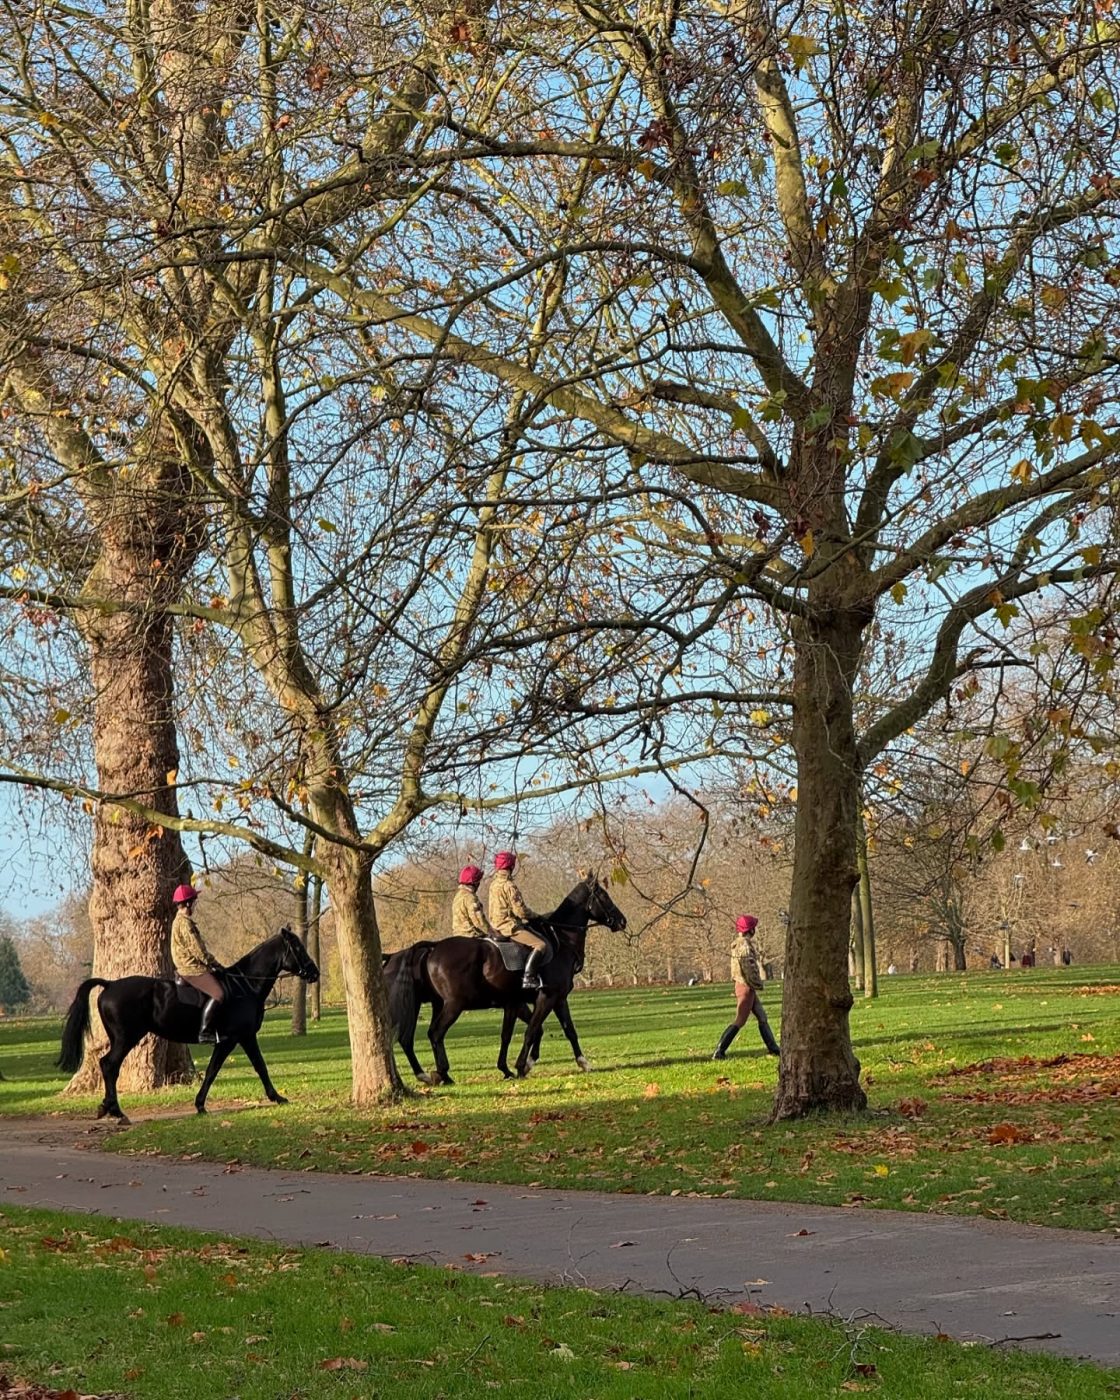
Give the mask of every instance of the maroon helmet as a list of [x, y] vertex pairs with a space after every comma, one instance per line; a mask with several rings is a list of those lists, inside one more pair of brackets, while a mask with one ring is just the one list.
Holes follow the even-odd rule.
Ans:
[[758, 918], [753, 915], [740, 915], [736, 921], [736, 929], [741, 934], [749, 934], [753, 932], [758, 924]]
[[177, 905], [185, 904], [194, 900], [198, 897], [198, 892], [191, 884], [182, 884], [175, 889], [172, 897], [173, 903]]
[[508, 850], [498, 852], [495, 857], [494, 864], [496, 870], [502, 870], [511, 871], [515, 868], [516, 862], [516, 854]]
[[481, 882], [484, 873], [481, 868], [470, 863], [459, 872], [459, 885], [466, 885], [475, 886]]

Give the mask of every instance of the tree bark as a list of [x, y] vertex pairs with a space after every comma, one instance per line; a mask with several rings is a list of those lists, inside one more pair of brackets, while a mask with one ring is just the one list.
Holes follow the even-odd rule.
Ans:
[[[309, 881], [310, 891], [310, 909], [308, 927], [308, 953], [322, 972], [321, 958], [320, 922], [322, 899], [322, 880], [317, 876], [312, 876]], [[321, 1018], [321, 997], [322, 975], [319, 980], [309, 988], [310, 1009], [311, 1019], [317, 1023]]]
[[[153, 560], [175, 567], [159, 544], [167, 542], [167, 500], [160, 496], [146, 513], [135, 497], [122, 505], [132, 518], [118, 536], [111, 522], [102, 527], [103, 549], [87, 583], [88, 592], [99, 597], [144, 604], [142, 613], [88, 611], [79, 621], [90, 652], [94, 698], [94, 757], [100, 789], [129, 795], [170, 815], [179, 815], [173, 775], [179, 763], [174, 707], [172, 625], [152, 594]], [[170, 976], [169, 935], [174, 887], [190, 878], [190, 868], [177, 832], [158, 828], [106, 803], [95, 810], [90, 915], [94, 938], [93, 976], [111, 979], [134, 975]], [[121, 1092], [142, 1092], [193, 1078], [195, 1071], [188, 1047], [148, 1035], [125, 1060], [119, 1083]], [[108, 1044], [96, 1010], [97, 990], [84, 1062], [67, 1088], [82, 1093], [101, 1091], [99, 1059]]]
[[798, 622], [795, 634], [793, 744], [797, 760], [798, 783], [794, 862], [783, 996], [782, 1049], [777, 1093], [772, 1114], [774, 1120], [799, 1117], [816, 1110], [865, 1108], [867, 1099], [859, 1083], [860, 1067], [850, 1042], [849, 1013], [853, 1000], [847, 969], [852, 892], [857, 880], [855, 843], [860, 787], [853, 719], [853, 685], [860, 652], [862, 624], [857, 614], [822, 609], [819, 618]]
[[387, 991], [382, 969], [381, 947], [372, 891], [372, 857], [343, 846], [321, 842], [319, 854], [326, 876], [345, 986], [352, 1069], [352, 1103], [361, 1108], [401, 1099], [406, 1092], [395, 1063]]
[[[294, 988], [291, 1021], [291, 1035], [296, 1036], [307, 1035], [307, 1014], [308, 986], [302, 979], [296, 978]], [[305, 879], [297, 891], [296, 933], [306, 949], [308, 945], [309, 903], [308, 881]]]
[[867, 839], [865, 822], [861, 811], [858, 818], [857, 837], [858, 903], [860, 910], [860, 924], [862, 944], [863, 994], [866, 999], [876, 998], [878, 994], [873, 902], [867, 853]]
[[854, 981], [856, 990], [863, 992], [864, 986], [864, 947], [862, 909], [859, 885], [853, 892], [849, 953], [849, 975]]

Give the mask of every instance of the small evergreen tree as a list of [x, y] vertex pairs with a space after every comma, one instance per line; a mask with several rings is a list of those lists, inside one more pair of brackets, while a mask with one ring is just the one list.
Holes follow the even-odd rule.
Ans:
[[23, 972], [15, 945], [9, 936], [0, 936], [0, 1008], [6, 1012], [29, 1001], [30, 997], [30, 989]]

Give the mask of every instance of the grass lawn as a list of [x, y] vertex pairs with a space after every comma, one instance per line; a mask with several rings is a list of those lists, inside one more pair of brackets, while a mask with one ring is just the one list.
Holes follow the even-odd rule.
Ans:
[[780, 1313], [718, 1311], [699, 1305], [557, 1289], [336, 1253], [287, 1249], [182, 1231], [5, 1207], [0, 1216], [0, 1373], [79, 1392], [157, 1400], [261, 1400], [390, 1395], [400, 1400], [502, 1393], [603, 1400], [755, 1393], [790, 1400], [860, 1391], [915, 1400], [968, 1396], [1085, 1400], [1116, 1393], [1120, 1375], [1066, 1360], [867, 1330], [860, 1322], [797, 1319]]
[[[546, 1035], [542, 1064], [527, 1081], [505, 1083], [495, 1071], [498, 1017], [487, 1012], [468, 1015], [452, 1030], [448, 1044], [456, 1086], [421, 1092], [392, 1111], [356, 1113], [347, 1107], [348, 1057], [344, 1017], [332, 1012], [303, 1040], [289, 1037], [284, 1013], [268, 1019], [261, 1041], [276, 1083], [293, 1101], [280, 1110], [266, 1105], [245, 1058], [235, 1055], [218, 1078], [207, 1119], [194, 1116], [185, 1086], [146, 1102], [124, 1099], [125, 1112], [148, 1113], [174, 1105], [184, 1116], [139, 1122], [110, 1141], [116, 1151], [171, 1153], [312, 1170], [367, 1171], [604, 1190], [713, 1195], [952, 1212], [1095, 1230], [1120, 1229], [1120, 1159], [1116, 1140], [1120, 1085], [1120, 967], [885, 979], [878, 1001], [856, 1001], [851, 1024], [874, 1112], [766, 1127], [776, 1071], [749, 1024], [723, 1064], [708, 1058], [733, 1004], [727, 986], [576, 993], [572, 1011], [595, 1072], [580, 1074], [554, 1021]], [[64, 1077], [50, 1067], [60, 1029], [56, 1022], [0, 1020], [0, 1113], [88, 1112], [95, 1101], [57, 1098]], [[781, 987], [766, 996], [776, 1023]]]

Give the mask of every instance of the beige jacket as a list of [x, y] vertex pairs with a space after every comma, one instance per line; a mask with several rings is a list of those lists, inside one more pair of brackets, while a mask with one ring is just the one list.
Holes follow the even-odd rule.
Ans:
[[176, 970], [183, 976], [195, 976], [208, 971], [213, 960], [204, 943], [193, 919], [183, 907], [176, 912], [173, 922], [171, 934], [171, 957]]
[[516, 884], [508, 871], [497, 871], [493, 877], [488, 894], [488, 912], [490, 922], [499, 934], [510, 937], [534, 915], [527, 906]]
[[763, 986], [757, 953], [752, 941], [749, 937], [740, 935], [736, 939], [731, 951], [731, 971], [732, 979], [735, 983], [748, 985], [757, 992], [761, 991]]
[[452, 906], [452, 936], [483, 937], [490, 936], [492, 932], [476, 892], [469, 885], [460, 885], [457, 889]]

